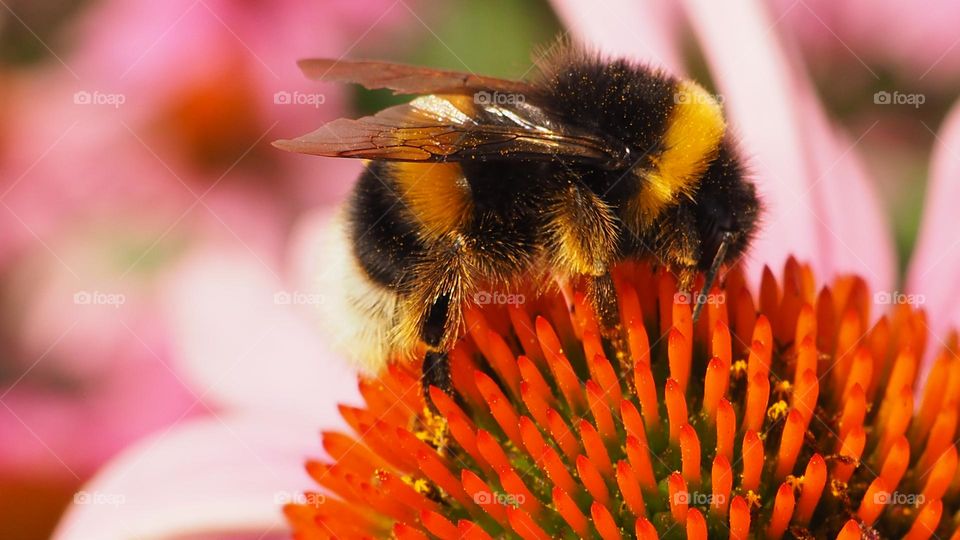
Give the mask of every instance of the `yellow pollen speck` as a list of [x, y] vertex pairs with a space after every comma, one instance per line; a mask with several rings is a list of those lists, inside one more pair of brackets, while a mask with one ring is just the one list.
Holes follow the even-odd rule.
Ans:
[[746, 373], [747, 369], [747, 362], [741, 359], [736, 361], [732, 363], [730, 370], [731, 370], [731, 376], [735, 376], [738, 377]]
[[447, 420], [442, 416], [435, 414], [429, 407], [425, 407], [422, 414], [422, 422], [419, 429], [413, 431], [416, 438], [431, 445], [435, 448], [443, 455], [447, 446], [448, 438]]
[[833, 479], [830, 484], [831, 493], [834, 497], [838, 498], [842, 498], [846, 493], [848, 487], [848, 483]]
[[436, 492], [435, 487], [428, 481], [422, 478], [415, 478], [409, 475], [404, 475], [399, 477], [403, 483], [409, 486], [417, 492], [426, 496], [430, 496]]
[[423, 494], [427, 494], [431, 492], [431, 486], [426, 480], [422, 479], [418, 479], [413, 482], [413, 488], [419, 493]]
[[789, 410], [789, 406], [784, 400], [780, 400], [769, 407], [767, 414], [768, 418], [773, 421], [776, 421], [784, 417], [788, 414]]
[[798, 476], [788, 475], [785, 480], [785, 484], [786, 483], [791, 486], [792, 489], [796, 490], [802, 487], [805, 478], [802, 476], [796, 477]]

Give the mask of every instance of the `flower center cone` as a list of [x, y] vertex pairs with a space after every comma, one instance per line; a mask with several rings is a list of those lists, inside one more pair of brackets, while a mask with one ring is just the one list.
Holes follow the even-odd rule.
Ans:
[[434, 414], [421, 396], [418, 364], [393, 363], [379, 378], [359, 382], [365, 406], [339, 408], [354, 434], [324, 433], [323, 442], [329, 461], [310, 461], [306, 468], [322, 489], [283, 509], [297, 538], [525, 538], [689, 538], [860, 538], [959, 539], [960, 478], [956, 445], [960, 375], [955, 336], [941, 344], [922, 393], [916, 390], [929, 337], [924, 314], [908, 304], [878, 306], [863, 280], [848, 276], [818, 290], [811, 269], [790, 259], [779, 282], [768, 268], [755, 298], [738, 268], [729, 272], [722, 287], [712, 290], [700, 319], [694, 324], [689, 295], [679, 294], [671, 274], [640, 264], [622, 264], [614, 272], [622, 324], [605, 338], [587, 302], [577, 289], [514, 296], [525, 303], [466, 307], [464, 335], [450, 354], [454, 396], [431, 388]]

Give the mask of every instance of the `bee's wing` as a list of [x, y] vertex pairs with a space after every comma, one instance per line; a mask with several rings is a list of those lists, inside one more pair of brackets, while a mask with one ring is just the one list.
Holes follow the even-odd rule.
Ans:
[[273, 145], [288, 151], [324, 156], [419, 162], [440, 162], [476, 159], [494, 160], [517, 159], [548, 161], [555, 158], [589, 163], [606, 168], [614, 168], [623, 162], [625, 154], [591, 133], [574, 131], [556, 123], [538, 107], [522, 101], [506, 104], [489, 103], [497, 99], [488, 92], [485, 103], [476, 103], [477, 99], [462, 95], [430, 95], [418, 97], [409, 103], [384, 109], [375, 115], [356, 119], [337, 119], [312, 132], [296, 139], [276, 141]]
[[317, 80], [344, 82], [359, 84], [369, 89], [390, 89], [399, 94], [428, 94], [471, 93], [484, 90], [531, 95], [535, 93], [534, 87], [527, 83], [454, 71], [435, 69], [387, 62], [359, 60], [305, 59], [297, 63], [307, 77]]

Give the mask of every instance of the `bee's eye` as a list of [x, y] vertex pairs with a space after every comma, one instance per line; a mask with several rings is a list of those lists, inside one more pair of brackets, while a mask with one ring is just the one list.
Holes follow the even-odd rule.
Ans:
[[703, 201], [697, 215], [697, 225], [701, 243], [700, 248], [700, 264], [704, 269], [711, 264], [725, 237], [731, 233], [736, 233], [736, 225], [734, 215], [715, 201]]

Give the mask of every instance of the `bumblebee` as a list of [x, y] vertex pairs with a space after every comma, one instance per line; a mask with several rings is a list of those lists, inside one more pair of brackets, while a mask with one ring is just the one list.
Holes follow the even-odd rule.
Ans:
[[311, 59], [298, 63], [307, 76], [318, 80], [347, 82], [419, 97], [364, 118], [335, 120], [302, 137], [273, 143], [281, 149], [313, 155], [368, 160], [329, 243], [329, 291], [340, 296], [327, 304], [346, 350], [367, 372], [378, 372], [390, 359], [408, 358], [425, 345], [423, 384], [451, 388], [447, 354], [463, 330], [462, 308], [480, 291], [508, 290], [549, 277], [581, 281], [605, 331], [617, 333], [618, 309], [610, 268], [622, 259], [648, 259], [675, 272], [681, 290], [690, 291], [698, 272], [706, 272], [706, 292], [720, 269], [745, 253], [757, 227], [760, 204], [717, 100], [697, 83], [624, 60], [612, 60], [566, 45], [538, 60], [538, 76], [526, 82], [382, 62]]

